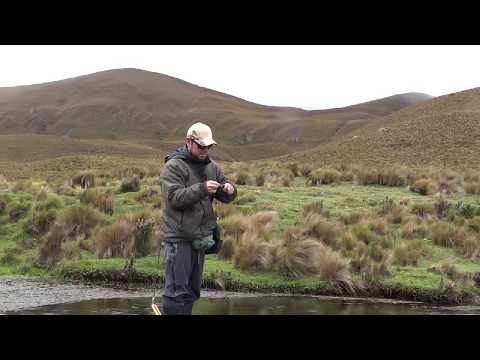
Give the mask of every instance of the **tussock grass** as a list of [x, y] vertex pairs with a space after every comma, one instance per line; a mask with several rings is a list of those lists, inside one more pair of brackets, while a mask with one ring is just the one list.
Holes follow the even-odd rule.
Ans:
[[322, 169], [324, 168], [320, 168], [310, 172], [306, 177], [306, 183], [312, 186], [324, 185], [336, 183], [340, 183], [340, 177], [341, 173], [334, 169], [328, 168]]
[[434, 244], [445, 247], [453, 248], [462, 247], [462, 246], [466, 239], [466, 234], [463, 228], [459, 228], [449, 223], [439, 221], [431, 225], [430, 230], [431, 236]]
[[93, 187], [95, 187], [95, 173], [91, 171], [81, 171], [76, 174], [71, 178], [71, 182], [72, 186], [79, 186], [83, 189], [87, 189]]
[[125, 220], [121, 220], [113, 224], [105, 227], [98, 227], [95, 231], [93, 237], [95, 240], [95, 249], [98, 258], [125, 257], [127, 254], [128, 246], [133, 239], [135, 226], [127, 221]]
[[92, 231], [97, 225], [101, 225], [105, 223], [105, 217], [97, 210], [88, 206], [77, 206], [73, 207], [67, 208], [59, 215], [58, 224], [64, 228], [69, 238], [74, 238], [80, 236], [90, 237]]
[[105, 214], [112, 215], [114, 212], [115, 207], [113, 194], [105, 193], [101, 192], [97, 189], [88, 189], [80, 194], [80, 202], [84, 204], [89, 205], [89, 204], [93, 206]]
[[321, 215], [313, 213], [309, 213], [305, 218], [303, 225], [302, 234], [304, 236], [313, 238], [318, 240], [329, 246], [336, 248], [337, 246], [337, 240], [341, 232], [341, 228], [340, 224], [330, 222]]
[[419, 259], [432, 253], [426, 246], [424, 241], [420, 240], [415, 241], [411, 241], [400, 245], [396, 247], [393, 252], [393, 264], [403, 266], [417, 266]]
[[235, 266], [244, 271], [260, 271], [270, 269], [272, 261], [271, 245], [265, 241], [263, 237], [257, 232], [252, 229], [250, 229], [241, 235], [238, 245], [235, 249], [233, 256], [233, 262]]
[[416, 181], [413, 185], [409, 187], [410, 191], [418, 193], [422, 195], [431, 195], [437, 192], [437, 187], [435, 183], [430, 179], [421, 179]]
[[134, 175], [133, 177], [126, 179], [123, 180], [121, 184], [119, 192], [123, 193], [132, 192], [136, 192], [140, 191], [140, 178], [138, 175]]
[[468, 182], [464, 184], [465, 191], [467, 194], [478, 195], [480, 194], [480, 182]]

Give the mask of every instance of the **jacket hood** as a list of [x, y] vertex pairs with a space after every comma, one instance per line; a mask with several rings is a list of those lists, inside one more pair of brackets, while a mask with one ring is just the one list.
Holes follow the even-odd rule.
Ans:
[[187, 149], [185, 145], [176, 149], [173, 153], [169, 154], [165, 157], [165, 163], [166, 163], [170, 160], [179, 158], [195, 164], [202, 164], [206, 165], [212, 161], [208, 158], [205, 160], [200, 160], [192, 156]]

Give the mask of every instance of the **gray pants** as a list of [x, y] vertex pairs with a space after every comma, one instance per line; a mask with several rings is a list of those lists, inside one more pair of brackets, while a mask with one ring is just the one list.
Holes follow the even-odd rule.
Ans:
[[193, 250], [191, 242], [183, 242], [173, 243], [165, 242], [165, 287], [162, 299], [162, 313], [166, 315], [182, 314], [187, 315], [191, 315], [194, 302], [200, 298], [200, 292], [205, 255], [204, 251]]

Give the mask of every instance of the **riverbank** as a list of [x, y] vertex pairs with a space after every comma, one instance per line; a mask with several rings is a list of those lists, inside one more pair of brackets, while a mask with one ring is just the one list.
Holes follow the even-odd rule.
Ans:
[[[416, 301], [439, 305], [466, 305], [479, 304], [480, 288], [476, 286], [464, 286], [450, 283], [440, 274], [425, 271], [423, 274], [419, 268], [403, 269], [398, 273], [383, 280], [367, 281], [355, 277], [352, 286], [322, 280], [317, 276], [313, 276], [296, 279], [287, 278], [274, 273], [266, 272], [248, 273], [240, 271], [234, 267], [232, 263], [219, 259], [215, 256], [208, 256], [205, 263], [204, 276], [202, 287], [206, 289], [239, 292], [251, 292], [269, 294], [274, 293], [302, 295], [314, 295], [343, 297], [380, 298], [409, 301]], [[65, 262], [50, 272], [49, 276], [57, 279], [78, 281], [88, 284], [114, 284], [118, 286], [130, 286], [135, 285], [161, 289], [164, 279], [163, 267], [154, 256], [138, 259], [135, 269], [130, 272], [123, 270], [124, 259], [94, 260], [89, 260]], [[409, 279], [409, 285], [406, 285], [405, 277]]]

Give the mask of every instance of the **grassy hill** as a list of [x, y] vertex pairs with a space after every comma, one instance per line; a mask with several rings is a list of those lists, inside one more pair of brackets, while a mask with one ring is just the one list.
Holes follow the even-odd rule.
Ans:
[[373, 165], [382, 167], [397, 164], [403, 164], [411, 166], [434, 166], [454, 168], [477, 168], [480, 164], [480, 160], [477, 153], [480, 146], [480, 88], [473, 89], [443, 96], [403, 109], [389, 115], [379, 118], [363, 127], [310, 150], [282, 157], [281, 161], [296, 161], [327, 165], [346, 164], [358, 164]]
[[182, 139], [188, 126], [199, 120], [209, 123], [222, 143], [229, 145], [254, 144], [275, 142], [291, 145], [293, 151], [299, 150], [296, 144], [319, 144], [338, 134], [345, 133], [366, 124], [369, 120], [428, 99], [429, 95], [413, 93], [397, 95], [387, 98], [339, 109], [310, 111], [295, 108], [266, 106], [253, 103], [223, 93], [200, 87], [166, 75], [135, 69], [116, 69], [54, 82], [34, 85], [0, 88], [0, 134], [25, 134], [30, 133], [67, 136], [72, 138], [146, 141], [178, 141]]

